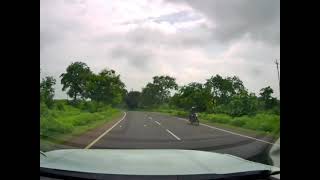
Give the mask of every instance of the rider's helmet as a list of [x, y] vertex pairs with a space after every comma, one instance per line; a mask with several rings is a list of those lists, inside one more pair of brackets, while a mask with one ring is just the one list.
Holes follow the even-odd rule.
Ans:
[[193, 111], [195, 111], [196, 107], [195, 109], [195, 106], [192, 106], [191, 109]]

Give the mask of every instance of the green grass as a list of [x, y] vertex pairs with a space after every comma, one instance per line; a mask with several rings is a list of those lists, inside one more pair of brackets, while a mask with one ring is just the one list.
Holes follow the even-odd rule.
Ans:
[[237, 133], [253, 137], [258, 136], [268, 136], [274, 139], [277, 139], [279, 136], [279, 134], [274, 134], [262, 131], [249, 129], [233, 125], [229, 124], [219, 123], [213, 122], [209, 120], [201, 119], [200, 121], [205, 124], [214, 126], [215, 127], [231, 131]]
[[186, 117], [188, 116], [188, 112], [181, 110], [177, 109], [163, 108], [152, 108], [148, 109], [140, 109], [138, 110], [148, 111], [159, 112], [164, 113], [170, 115], [182, 117]]
[[[233, 117], [226, 114], [217, 114], [199, 113], [199, 118], [202, 123], [209, 124], [219, 127], [232, 130], [236, 132], [255, 135], [267, 135], [276, 138], [280, 137], [280, 116], [269, 112], [261, 112], [257, 114], [250, 116]], [[188, 117], [188, 112], [181, 110], [165, 108], [154, 108], [152, 109], [143, 109], [148, 111], [159, 112], [175, 116], [184, 117], [184, 118]]]
[[51, 110], [45, 107], [42, 107], [40, 118], [40, 136], [42, 140], [49, 140], [56, 143], [62, 143], [75, 136], [79, 135], [99, 126], [100, 125], [110, 121], [120, 116], [121, 116], [121, 111], [113, 108], [109, 106], [103, 106], [96, 112], [92, 112], [69, 105], [63, 101], [57, 101], [55, 105]]

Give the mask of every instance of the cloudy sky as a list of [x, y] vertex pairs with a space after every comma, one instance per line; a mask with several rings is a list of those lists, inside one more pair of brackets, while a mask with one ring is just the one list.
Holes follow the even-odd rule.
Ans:
[[128, 89], [139, 90], [156, 75], [169, 75], [175, 77], [179, 85], [184, 85], [194, 81], [202, 82], [214, 75], [231, 76], [236, 75], [242, 80], [249, 91], [257, 93], [262, 87], [271, 86], [275, 92], [274, 96], [279, 97], [277, 73], [274, 62], [276, 58], [280, 58], [280, 0], [128, 0], [114, 1], [104, 0], [40, 0], [40, 66], [42, 70], [41, 78], [48, 75], [57, 78], [56, 93], [56, 98], [66, 98], [65, 93], [61, 91], [59, 75], [64, 72], [66, 68], [71, 62], [80, 61], [84, 62], [96, 73], [105, 68], [113, 69], [120, 74]]

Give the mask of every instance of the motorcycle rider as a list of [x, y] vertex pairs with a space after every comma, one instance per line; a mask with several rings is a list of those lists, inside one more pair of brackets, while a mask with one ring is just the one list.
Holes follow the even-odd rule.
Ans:
[[191, 114], [195, 114], [196, 113], [195, 109], [196, 109], [193, 105], [191, 108]]
[[193, 106], [192, 106], [190, 114], [190, 118], [189, 116], [191, 122], [196, 121], [196, 117], [197, 119], [196, 114], [196, 108]]

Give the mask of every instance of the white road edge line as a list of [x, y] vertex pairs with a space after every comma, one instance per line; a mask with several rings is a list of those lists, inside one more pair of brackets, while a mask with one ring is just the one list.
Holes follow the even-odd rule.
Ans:
[[126, 112], [123, 113], [125, 113], [121, 120], [120, 120], [112, 126], [112, 127], [107, 130], [97, 138], [84, 148], [85, 149], [89, 149], [91, 147], [99, 140], [109, 132], [117, 125], [123, 120], [124, 120], [124, 119], [126, 116]]
[[157, 123], [158, 125], [162, 125], [157, 121], [154, 122]]
[[[231, 134], [240, 136], [244, 137], [258, 141], [273, 145], [280, 146], [279, 144], [275, 143], [273, 143], [259, 139], [248, 136], [233, 132], [226, 130], [211, 126], [206, 124], [201, 123], [199, 124], [210, 128], [215, 129], [222, 131], [227, 132]], [[182, 120], [189, 121], [187, 120], [182, 118], [178, 118]]]
[[180, 141], [181, 139], [170, 131], [171, 130], [166, 129], [166, 131], [176, 138], [176, 139]]

